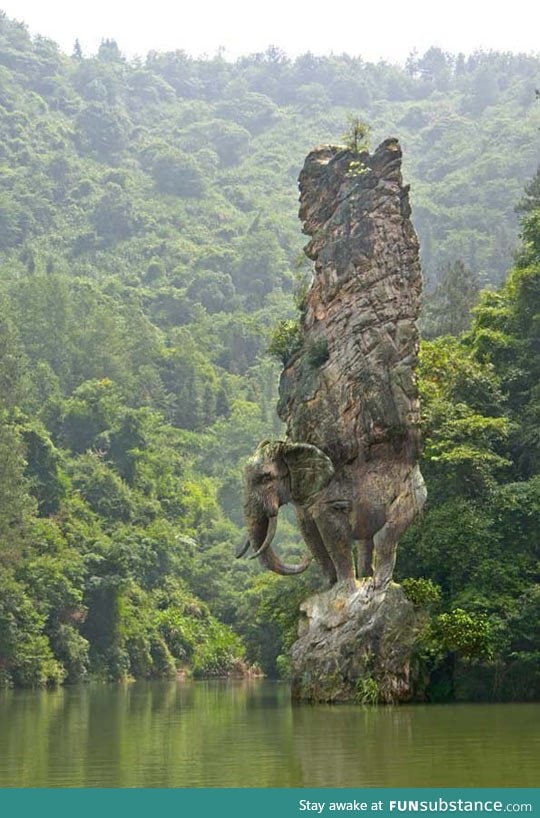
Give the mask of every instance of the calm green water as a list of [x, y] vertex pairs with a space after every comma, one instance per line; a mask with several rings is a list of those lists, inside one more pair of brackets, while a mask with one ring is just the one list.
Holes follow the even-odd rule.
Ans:
[[444, 705], [368, 708], [357, 706], [291, 706], [287, 685], [257, 681], [226, 683], [139, 683], [123, 686], [94, 685], [43, 692], [9, 691], [0, 695], [0, 787], [235, 787], [538, 786], [540, 782], [540, 705]]

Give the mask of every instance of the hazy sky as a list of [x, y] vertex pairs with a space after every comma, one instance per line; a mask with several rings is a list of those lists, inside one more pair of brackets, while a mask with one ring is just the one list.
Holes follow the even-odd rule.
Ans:
[[383, 0], [367, 3], [355, 0], [226, 0], [100, 0], [0, 0], [0, 6], [9, 16], [25, 22], [33, 34], [39, 33], [58, 42], [65, 52], [71, 53], [74, 41], [78, 38], [85, 54], [95, 53], [102, 38], [114, 38], [126, 56], [145, 56], [148, 51], [182, 49], [194, 55], [213, 54], [222, 46], [227, 58], [263, 50], [271, 43], [293, 55], [309, 51], [319, 54], [345, 52], [372, 60], [402, 61], [415, 48], [421, 53], [433, 44], [449, 51], [470, 53], [476, 49], [539, 52], [540, 4], [534, 0], [514, 0], [510, 3], [496, 0]]

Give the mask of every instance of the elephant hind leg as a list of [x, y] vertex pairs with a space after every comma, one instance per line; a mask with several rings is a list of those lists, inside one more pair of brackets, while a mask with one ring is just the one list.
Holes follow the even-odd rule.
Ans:
[[334, 585], [337, 580], [336, 570], [325, 546], [316, 524], [314, 520], [297, 508], [296, 515], [299, 526], [304, 539], [315, 559], [321, 568], [324, 575], [330, 586]]
[[359, 579], [372, 576], [373, 572], [373, 560], [374, 542], [373, 538], [358, 540], [357, 555], [357, 575]]
[[374, 587], [379, 588], [383, 588], [389, 583], [392, 578], [396, 560], [397, 546], [399, 535], [394, 524], [390, 523], [386, 523], [374, 536], [373, 540], [374, 544], [373, 569]]
[[374, 536], [374, 559], [373, 563], [374, 573], [374, 586], [381, 588], [388, 584], [392, 578], [396, 557], [397, 546], [400, 538], [421, 510], [426, 498], [425, 487], [419, 468], [415, 466], [403, 490], [394, 501], [387, 512], [386, 522]]

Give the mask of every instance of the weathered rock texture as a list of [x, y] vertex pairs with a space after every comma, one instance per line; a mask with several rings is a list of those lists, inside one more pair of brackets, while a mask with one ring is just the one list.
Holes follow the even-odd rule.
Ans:
[[411, 602], [407, 600], [400, 586], [392, 583], [383, 590], [374, 593], [369, 586], [361, 585], [353, 595], [338, 584], [330, 591], [312, 596], [301, 605], [300, 637], [292, 649], [293, 670], [292, 687], [293, 698], [306, 701], [327, 702], [357, 701], [363, 703], [396, 703], [410, 700], [413, 696], [414, 680], [411, 670], [411, 655], [420, 624]]
[[[302, 231], [313, 237], [304, 251], [315, 263], [315, 277], [306, 297], [301, 329], [303, 351], [287, 365], [281, 377], [278, 413], [287, 424], [288, 438], [316, 445], [329, 455], [335, 467], [364, 463], [357, 476], [362, 480], [361, 494], [377, 500], [378, 494], [399, 493], [400, 484], [417, 461], [419, 445], [419, 404], [414, 376], [418, 339], [416, 323], [420, 305], [421, 279], [417, 238], [409, 218], [408, 188], [401, 184], [401, 150], [397, 140], [388, 139], [371, 156], [365, 153], [358, 156], [330, 145], [310, 152], [300, 176], [300, 217], [304, 223]], [[366, 171], [357, 175], [354, 163], [362, 162]], [[317, 357], [328, 359], [317, 366]]]
[[[306, 295], [301, 325], [301, 348], [286, 365], [281, 377], [278, 413], [287, 425], [287, 440], [314, 445], [331, 459], [335, 472], [331, 482], [314, 507], [296, 510], [304, 533], [310, 533], [305, 517], [312, 516], [332, 557], [332, 532], [350, 531], [350, 538], [358, 542], [357, 578], [373, 576], [352, 590], [350, 580], [305, 601], [299, 641], [293, 646], [293, 696], [298, 699], [332, 701], [361, 700], [372, 696], [380, 702], [406, 701], [412, 697], [410, 658], [418, 627], [412, 607], [399, 586], [390, 583], [398, 540], [425, 502], [425, 488], [417, 463], [419, 455], [419, 406], [415, 375], [418, 336], [416, 324], [420, 303], [421, 279], [417, 238], [409, 218], [408, 188], [402, 185], [400, 145], [389, 138], [370, 156], [332, 147], [320, 147], [309, 154], [300, 176], [300, 213], [304, 232], [312, 237], [304, 252], [315, 262], [314, 280]], [[348, 522], [335, 522], [341, 508]]]
[[417, 465], [419, 453], [419, 405], [414, 373], [417, 357], [418, 334], [416, 324], [420, 303], [421, 281], [417, 238], [409, 218], [408, 187], [402, 186], [400, 146], [396, 139], [388, 139], [372, 154], [358, 154], [332, 146], [317, 148], [308, 155], [300, 176], [300, 215], [304, 232], [312, 237], [304, 251], [315, 263], [315, 278], [306, 296], [301, 325], [301, 349], [287, 364], [281, 376], [278, 414], [287, 424], [287, 439], [315, 445], [331, 458], [335, 471], [330, 500], [346, 501], [354, 537], [363, 543], [357, 575], [370, 575], [372, 561], [387, 562], [382, 581], [390, 579], [397, 541], [425, 502], [424, 484]]

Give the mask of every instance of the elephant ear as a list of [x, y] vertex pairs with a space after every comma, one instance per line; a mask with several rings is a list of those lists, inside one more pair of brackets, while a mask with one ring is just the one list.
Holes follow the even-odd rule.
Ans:
[[334, 474], [334, 468], [330, 458], [315, 446], [305, 443], [290, 443], [284, 442], [282, 448], [282, 455], [289, 470], [291, 487], [291, 493], [293, 501], [301, 505], [309, 505], [315, 498], [316, 494], [326, 487]]

